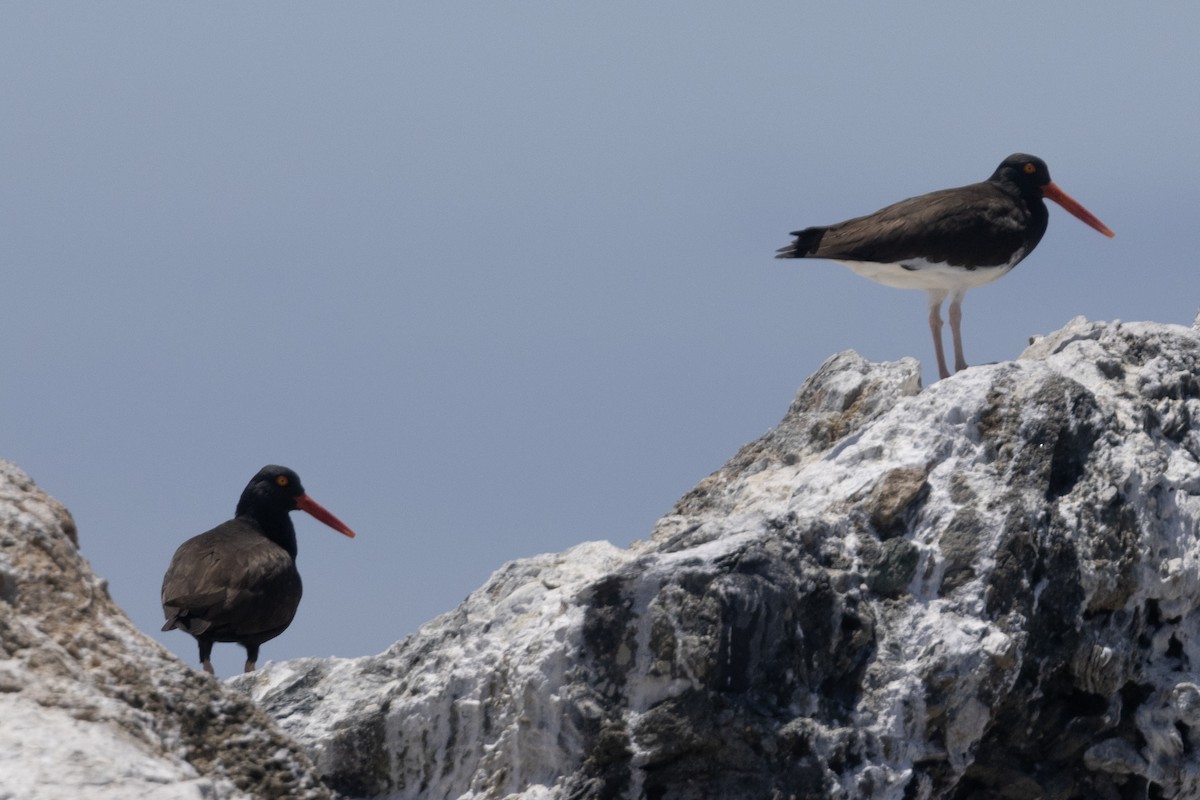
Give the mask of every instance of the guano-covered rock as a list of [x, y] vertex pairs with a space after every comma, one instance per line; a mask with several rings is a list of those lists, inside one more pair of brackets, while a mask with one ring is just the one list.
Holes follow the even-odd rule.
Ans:
[[624, 550], [600, 542], [507, 564], [461, 605], [376, 657], [286, 662], [234, 680], [307, 749], [329, 786], [349, 798], [642, 798], [660, 800], [715, 798], [955, 798], [1197, 798], [1200, 783], [1200, 333], [1180, 326], [1077, 321], [1035, 343], [1015, 362], [976, 367], [922, 390], [916, 361], [872, 365], [851, 352], [835, 356], [804, 384], [782, 422], [683, 497], [646, 540]]

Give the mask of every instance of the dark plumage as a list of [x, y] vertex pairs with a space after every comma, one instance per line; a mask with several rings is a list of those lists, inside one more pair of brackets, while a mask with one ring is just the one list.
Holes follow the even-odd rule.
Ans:
[[202, 667], [212, 674], [211, 653], [214, 642], [237, 642], [247, 650], [246, 672], [255, 669], [260, 644], [281, 634], [293, 620], [302, 595], [301, 579], [296, 567], [297, 543], [289, 512], [300, 508], [350, 538], [355, 533], [306, 494], [295, 471], [271, 464], [259, 471], [244, 489], [236, 509], [235, 518], [184, 542], [176, 551], [163, 579], [161, 598], [166, 622], [161, 630], [182, 629], [197, 638]]
[[1035, 248], [1047, 229], [1048, 213], [1043, 198], [1053, 199], [1082, 221], [1109, 237], [1114, 233], [1052, 182], [1045, 162], [1033, 155], [1015, 154], [1005, 159], [987, 181], [906, 199], [868, 215], [828, 226], [812, 227], [793, 232], [795, 242], [778, 250], [776, 258], [821, 258], [839, 261], [863, 276], [892, 287], [924, 289], [929, 295], [930, 323], [941, 378], [949, 376], [942, 347], [940, 307], [947, 296], [951, 296], [950, 319], [955, 349], [956, 370], [966, 368], [961, 339], [961, 302], [968, 289], [991, 282], [1009, 271]]

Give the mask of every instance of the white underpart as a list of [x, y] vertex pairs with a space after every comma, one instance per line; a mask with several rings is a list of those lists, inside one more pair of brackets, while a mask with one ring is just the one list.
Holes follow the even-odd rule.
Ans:
[[969, 269], [962, 266], [931, 262], [920, 258], [909, 259], [900, 263], [888, 263], [842, 260], [836, 260], [863, 277], [894, 288], [917, 289], [928, 291], [961, 292], [992, 282], [1007, 273], [1025, 254], [1023, 249], [1016, 252], [1011, 260], [1004, 264]]

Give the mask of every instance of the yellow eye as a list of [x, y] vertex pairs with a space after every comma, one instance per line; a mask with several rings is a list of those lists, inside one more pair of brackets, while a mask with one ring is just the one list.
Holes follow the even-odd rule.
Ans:
[[278, 475], [275, 480], [278, 486], [282, 487], [286, 487], [289, 483], [289, 478], [285, 475]]
[[1032, 174], [1036, 172], [1036, 166], [1032, 163], [1026, 163], [1023, 168], [1026, 174]]

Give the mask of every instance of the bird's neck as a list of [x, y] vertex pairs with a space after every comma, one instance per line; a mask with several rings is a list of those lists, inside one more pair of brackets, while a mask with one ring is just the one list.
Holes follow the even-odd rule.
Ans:
[[1021, 203], [1027, 211], [1029, 220], [1025, 232], [1027, 238], [1025, 252], [1030, 252], [1039, 242], [1047, 229], [1049, 216], [1047, 207], [1040, 193], [1031, 193], [1023, 190], [1012, 181], [993, 181], [997, 189], [1009, 195]]
[[287, 511], [272, 509], [245, 507], [239, 506], [235, 515], [239, 518], [248, 520], [270, 540], [284, 549], [295, 560], [298, 550], [294, 526]]

